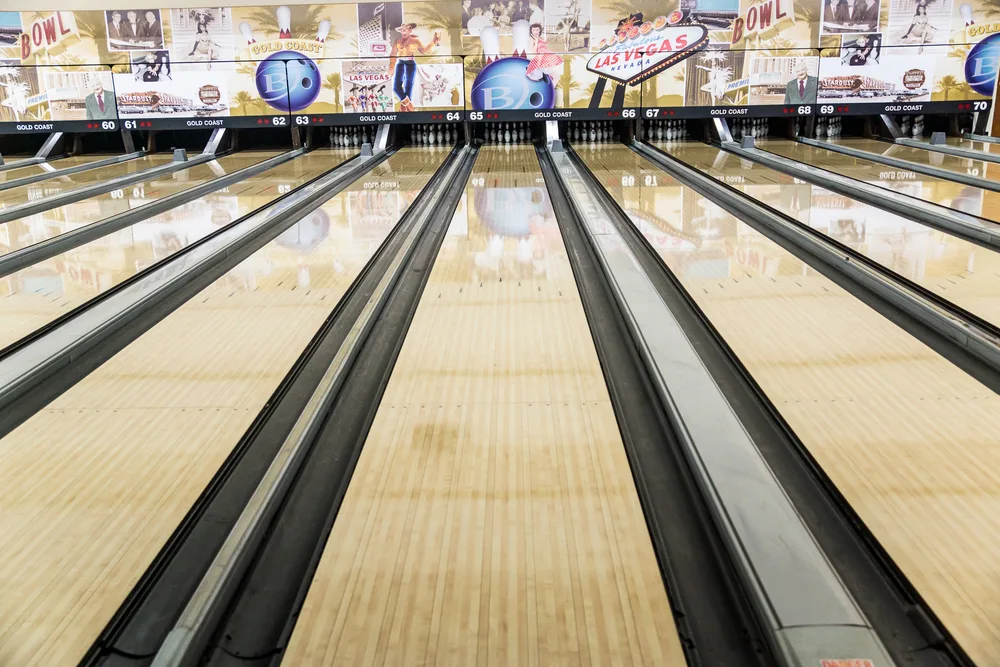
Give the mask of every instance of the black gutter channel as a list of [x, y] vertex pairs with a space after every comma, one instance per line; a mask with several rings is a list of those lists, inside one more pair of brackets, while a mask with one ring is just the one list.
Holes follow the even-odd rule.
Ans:
[[[189, 299], [269, 241], [275, 234], [266, 234], [252, 243], [227, 256], [223, 262], [193, 279], [182, 289], [174, 292], [144, 311], [142, 315], [129, 321], [128, 325], [117, 328], [113, 335], [106, 337], [54, 374], [23, 393], [10, 405], [0, 410], [0, 437], [7, 434], [156, 324]], [[273, 206], [327, 175], [332, 171], [353, 160], [354, 156], [241, 217], [172, 255], [144, 269], [128, 279], [50, 322], [0, 351], [0, 360], [34, 342], [75, 316], [142, 280], [152, 272], [254, 216], [264, 209]], [[387, 151], [365, 164], [365, 172], [356, 174], [352, 180], [359, 178], [389, 156], [391, 152]]]
[[[700, 356], [826, 555], [897, 663], [911, 667], [970, 667], [974, 665], [870, 531], [761, 388], [698, 305], [644, 237], [630, 223], [622, 226], [623, 234], [643, 268], [689, 337], [699, 342]], [[627, 214], [575, 153], [573, 158], [587, 176], [594, 191], [628, 220]], [[828, 276], [843, 287], [849, 287], [839, 272]], [[851, 293], [861, 298], [856, 287]], [[870, 302], [870, 293], [862, 291]]]
[[[809, 227], [690, 165], [648, 144], [642, 143], [656, 158], [645, 155], [634, 144], [629, 147], [651, 165], [660, 169], [686, 186], [717, 203], [720, 207], [742, 220], [771, 240], [860, 299], [879, 313], [926, 344], [993, 391], [1000, 393], [1000, 370], [912, 315], [868, 287], [847, 276], [833, 260], [845, 260], [844, 265], [853, 264], [865, 267], [877, 275], [886, 286], [898, 285], [917, 294], [931, 304], [985, 337], [1000, 342], [1000, 328], [870, 259], [842, 243]], [[833, 248], [828, 257], [789, 241], [756, 219], [752, 208], [756, 208], [768, 216], [775, 218]], [[710, 181], [717, 191], [710, 194], [695, 180], [682, 171], [689, 170]]]
[[[673, 613], [673, 617], [687, 660], [692, 667], [748, 667], [774, 664], [772, 658], [711, 516], [691, 472], [605, 276], [546, 149], [538, 149], [539, 160], [593, 338]], [[599, 185], [594, 191], [603, 192]]]
[[[428, 194], [435, 182], [430, 180], [422, 193], [433, 212], [401, 270], [381, 312], [359, 352], [289, 493], [256, 557], [204, 657], [207, 664], [245, 666], [249, 663], [279, 664], [316, 571], [360, 455], [442, 243], [479, 152], [474, 147], [463, 159], [454, 177], [435, 198]], [[413, 214], [408, 223], [419, 217], [412, 206]], [[412, 224], [400, 225], [402, 233]]]
[[0, 278], [26, 267], [51, 258], [69, 250], [160, 214], [194, 200], [213, 193], [222, 188], [270, 170], [290, 160], [300, 157], [312, 149], [296, 149], [266, 159], [233, 172], [130, 210], [99, 220], [76, 229], [0, 256]]
[[[272, 461], [372, 294], [406, 236], [407, 218], [412, 219], [421, 208], [429, 205], [423, 192], [364, 266], [361, 272], [332, 310], [253, 422], [106, 628], [79, 664], [89, 666], [146, 665], [150, 663], [187, 603]], [[447, 159], [430, 179], [428, 185], [447, 169]]]

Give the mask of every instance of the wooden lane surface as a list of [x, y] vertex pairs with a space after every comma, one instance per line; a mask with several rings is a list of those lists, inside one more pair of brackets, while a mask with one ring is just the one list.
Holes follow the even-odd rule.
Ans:
[[799, 221], [851, 247], [870, 259], [941, 297], [995, 325], [1000, 326], [1000, 253], [881, 209], [801, 181], [763, 165], [749, 164], [737, 157], [701, 142], [685, 142], [661, 147], [668, 153]]
[[74, 174], [69, 179], [53, 179], [10, 189], [0, 193], [0, 210], [52, 195], [63, 193], [114, 178], [120, 177], [153, 167], [168, 164], [172, 159], [172, 153], [158, 153], [115, 164]]
[[[75, 665], [140, 577], [372, 253], [391, 226], [386, 219], [399, 214], [415, 193], [369, 193], [361, 182], [324, 205], [322, 215], [303, 220], [181, 307], [0, 442], [0, 615], [0, 665]], [[406, 150], [376, 168], [375, 182], [390, 180], [395, 173], [422, 172], [428, 179], [447, 152]]]
[[[581, 154], [629, 212], [644, 223], [643, 228], [668, 265], [882, 545], [979, 666], [1000, 666], [1000, 477], [1000, 398], [901, 329], [782, 249], [628, 149], [614, 147]], [[635, 187], [622, 187], [622, 177], [635, 178]]]
[[0, 235], [0, 256], [40, 242], [119, 213], [133, 209], [187, 189], [276, 155], [276, 152], [255, 151], [238, 153], [221, 157], [211, 163], [204, 163], [114, 191], [95, 196], [75, 203], [51, 209], [2, 224]]
[[[783, 139], [764, 139], [757, 142], [758, 148], [795, 160], [916, 198], [977, 216], [982, 216], [995, 221], [1000, 220], [1000, 211], [984, 209], [984, 195], [996, 194], [949, 180], [936, 178], [908, 170], [892, 167], [868, 160], [856, 158], [833, 151]], [[977, 175], [984, 175], [981, 169]]]
[[[318, 175], [349, 155], [341, 151], [316, 151], [230, 186], [223, 192], [214, 193], [66, 252], [50, 259], [30, 266], [0, 279], [0, 350], [135, 275], [138, 271], [168, 257], [243, 215], [278, 198], [282, 194]], [[204, 164], [194, 168], [209, 170]]]
[[588, 326], [533, 148], [483, 149], [448, 237], [437, 259], [366, 442], [283, 661], [287, 665], [684, 665], [670, 610]]
[[973, 175], [986, 178], [993, 181], [1000, 181], [1000, 172], [994, 167], [1000, 167], [1000, 165], [993, 165], [994, 168], [986, 168], [990, 163], [969, 158], [960, 157], [926, 149], [900, 144], [894, 144], [881, 140], [849, 137], [849, 138], [838, 137], [835, 142], [844, 146], [873, 153], [910, 161], [921, 165], [932, 166], [962, 174]]
[[[40, 164], [27, 165], [5, 171], [0, 171], [0, 183], [8, 183], [21, 178], [48, 173], [52, 170], [71, 168], [110, 158], [116, 156], [109, 154], [92, 154], [88, 155], [65, 157], [43, 163], [52, 169], [47, 168]], [[17, 159], [4, 158], [9, 163]]]

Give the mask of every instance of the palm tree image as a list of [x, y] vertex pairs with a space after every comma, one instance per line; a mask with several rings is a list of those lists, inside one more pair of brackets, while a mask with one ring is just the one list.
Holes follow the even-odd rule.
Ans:
[[324, 81], [324, 86], [332, 91], [334, 96], [334, 100], [335, 112], [341, 112], [343, 109], [340, 99], [342, 88], [342, 76], [338, 73], [332, 73], [327, 76]]
[[414, 22], [420, 27], [432, 32], [442, 32], [442, 44], [446, 38], [449, 46], [447, 54], [454, 55], [462, 54], [461, 21], [461, 4], [456, 2], [448, 3], [435, 2], [431, 3], [420, 3], [408, 4], [407, 12], [408, 16], [412, 12]]
[[[570, 59], [566, 58], [563, 65], [564, 69], [563, 75], [560, 79], [560, 85], [563, 95], [563, 107], [567, 108], [571, 107], [572, 92], [579, 89], [579, 82], [575, 81], [571, 76]], [[586, 99], [589, 101], [589, 97]]]
[[240, 115], [246, 116], [265, 115], [267, 112], [267, 108], [264, 102], [259, 98], [250, 94], [248, 91], [242, 90], [233, 95], [231, 103], [233, 109], [240, 109]]
[[943, 93], [945, 101], [950, 100], [950, 93], [958, 92], [962, 89], [963, 83], [958, 81], [953, 75], [946, 75], [939, 78], [934, 92]]

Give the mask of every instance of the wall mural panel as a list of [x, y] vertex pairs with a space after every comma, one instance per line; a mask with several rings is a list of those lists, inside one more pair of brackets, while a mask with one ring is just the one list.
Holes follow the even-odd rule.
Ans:
[[1000, 9], [988, 0], [686, 0], [656, 4], [641, 0], [424, 0], [411, 2], [245, 7], [155, 8], [143, 7], [110, 11], [0, 12], [0, 130], [48, 131], [61, 122], [60, 130], [108, 129], [116, 120], [137, 128], [237, 126], [382, 122], [406, 114], [410, 122], [536, 118], [541, 110], [551, 117], [629, 117], [637, 106], [682, 117], [696, 107], [711, 107], [721, 114], [775, 113], [781, 106], [803, 107], [873, 109], [872, 105], [969, 102], [968, 110], [981, 110], [993, 94], [1000, 44]]

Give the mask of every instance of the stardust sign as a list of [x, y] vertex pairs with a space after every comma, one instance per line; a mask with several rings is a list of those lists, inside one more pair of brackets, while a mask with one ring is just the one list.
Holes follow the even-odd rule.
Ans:
[[699, 24], [677, 24], [681, 12], [673, 12], [669, 18], [661, 16], [651, 22], [647, 21], [637, 26], [622, 26], [614, 39], [588, 61], [587, 70], [621, 84], [634, 85], [704, 49], [708, 43], [708, 33], [706, 28]]

